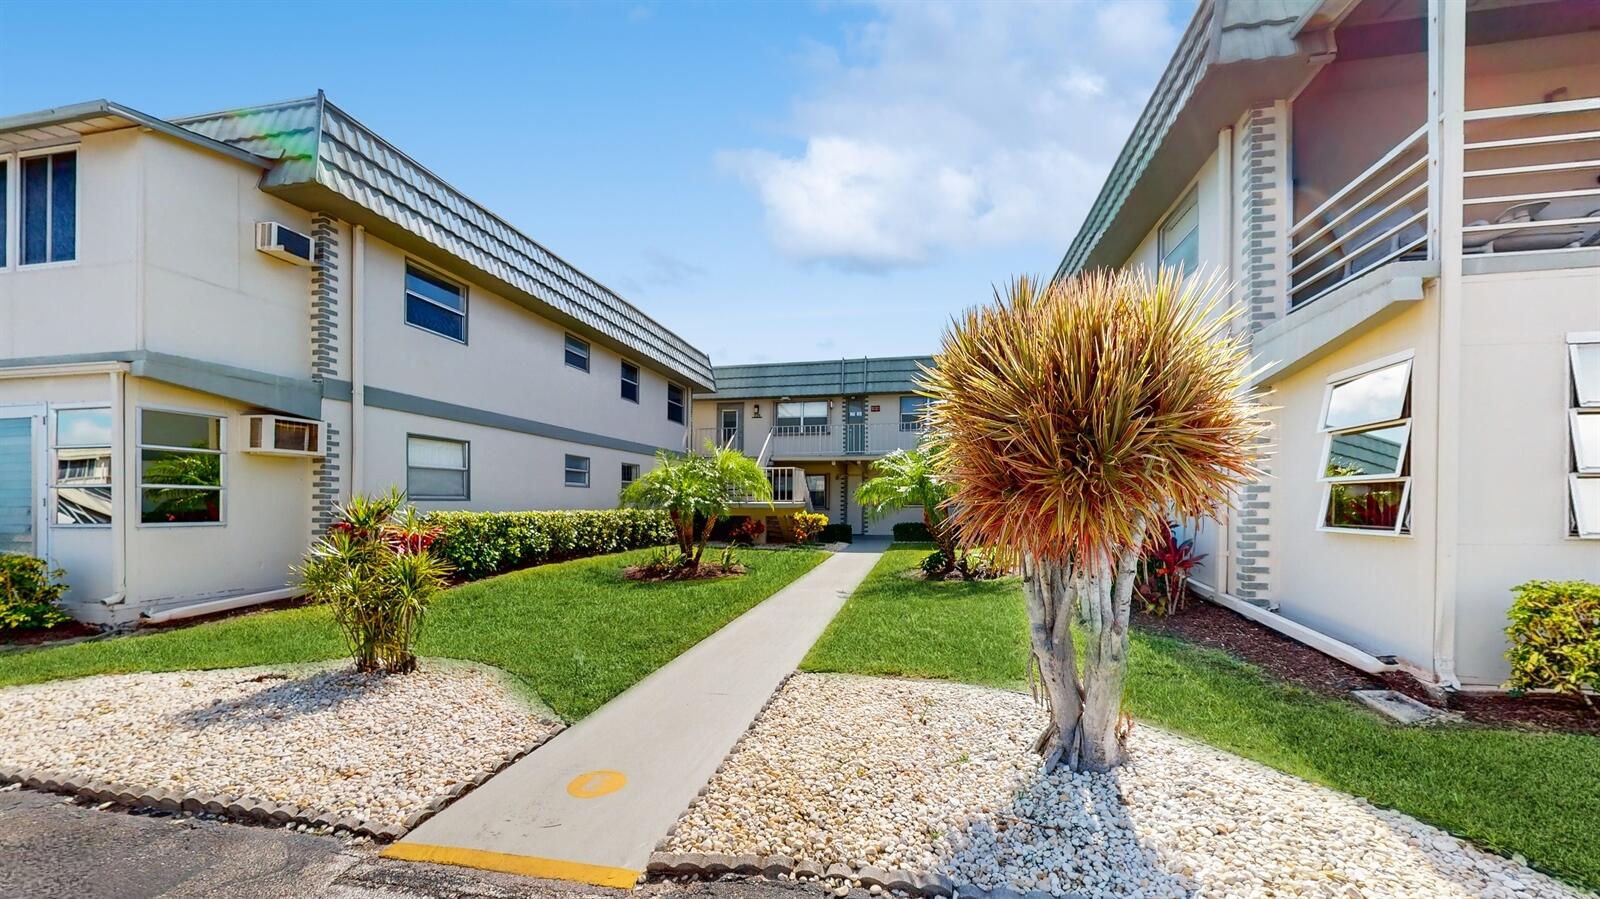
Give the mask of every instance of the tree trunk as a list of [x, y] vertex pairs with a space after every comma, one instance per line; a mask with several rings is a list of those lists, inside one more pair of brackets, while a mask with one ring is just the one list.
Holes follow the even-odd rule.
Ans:
[[[1128, 648], [1131, 600], [1143, 538], [1117, 556], [1114, 567], [1106, 560], [1080, 567], [1031, 557], [1023, 557], [1024, 588], [1030, 623], [1030, 644], [1050, 706], [1051, 723], [1037, 746], [1046, 757], [1047, 770], [1063, 762], [1074, 770], [1106, 771], [1123, 761], [1118, 731]], [[1072, 618], [1077, 617], [1086, 637], [1083, 673], [1080, 678], [1071, 626]]]
[[946, 525], [947, 521], [935, 522], [934, 517], [928, 508], [924, 505], [922, 514], [924, 526], [929, 533], [943, 557], [945, 562], [943, 569], [939, 573], [940, 577], [947, 575], [957, 564], [955, 542]]
[[697, 569], [700, 563], [706, 543], [709, 541], [713, 528], [717, 520], [717, 516], [707, 516], [706, 524], [696, 540], [693, 553], [691, 568]]
[[1080, 738], [1080, 725], [1083, 706], [1083, 688], [1079, 679], [1070, 625], [1073, 612], [1072, 597], [1067, 588], [1065, 567], [1052, 561], [1025, 556], [1022, 562], [1025, 598], [1030, 622], [1030, 644], [1033, 658], [1037, 664], [1051, 714], [1051, 720], [1037, 747], [1046, 755], [1047, 770], [1063, 759], [1075, 759]]
[[[1093, 580], [1093, 587], [1080, 597], [1086, 639], [1084, 672], [1085, 692], [1083, 723], [1082, 755], [1077, 770], [1106, 771], [1122, 763], [1123, 753], [1118, 731], [1127, 663], [1131, 602], [1142, 545], [1142, 536], [1116, 558], [1114, 569], [1102, 563], [1102, 570]], [[1142, 534], [1142, 526], [1135, 531]]]

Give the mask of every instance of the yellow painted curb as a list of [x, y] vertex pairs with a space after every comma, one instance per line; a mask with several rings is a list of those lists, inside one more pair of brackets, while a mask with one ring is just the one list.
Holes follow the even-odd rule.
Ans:
[[459, 847], [397, 842], [390, 845], [380, 853], [382, 857], [401, 860], [461, 866], [541, 878], [556, 879], [617, 888], [632, 888], [637, 882], [640, 871], [561, 860]]

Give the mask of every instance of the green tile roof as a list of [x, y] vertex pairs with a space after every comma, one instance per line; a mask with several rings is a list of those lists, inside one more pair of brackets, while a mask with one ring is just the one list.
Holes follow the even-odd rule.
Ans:
[[916, 391], [916, 382], [922, 370], [933, 366], [933, 356], [840, 359], [820, 361], [715, 366], [716, 392], [699, 395], [726, 399], [794, 397], [829, 397], [875, 393], [911, 393]]

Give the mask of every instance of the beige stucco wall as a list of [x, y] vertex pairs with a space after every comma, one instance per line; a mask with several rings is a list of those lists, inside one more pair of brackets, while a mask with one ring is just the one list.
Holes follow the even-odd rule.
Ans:
[[[465, 501], [416, 501], [420, 509], [515, 510], [618, 507], [622, 462], [639, 463], [643, 472], [653, 467], [653, 456], [573, 443], [494, 428], [369, 407], [367, 417], [364, 478], [370, 491], [406, 486], [406, 447], [408, 434], [469, 442], [470, 499]], [[569, 487], [564, 484], [564, 456], [570, 454], [590, 457], [590, 488]]]
[[[407, 324], [404, 313], [404, 276], [407, 254], [371, 236], [366, 239], [365, 267], [359, 275], [366, 352], [365, 377], [367, 385], [675, 450], [684, 447], [685, 427], [666, 418], [668, 376], [632, 356], [628, 358], [641, 369], [640, 402], [634, 403], [620, 396], [620, 355], [592, 340], [590, 369], [587, 373], [564, 364], [564, 328], [475, 284], [467, 283], [467, 340], [464, 344]], [[443, 273], [461, 283], [463, 279], [447, 271]], [[685, 384], [685, 405], [691, 397]]]
[[[275, 589], [291, 583], [290, 567], [300, 561], [310, 540], [310, 490], [312, 461], [304, 458], [270, 456], [244, 452], [245, 433], [241, 414], [252, 410], [232, 401], [130, 376], [127, 386], [126, 446], [122, 510], [127, 524], [128, 606], [168, 607], [224, 595]], [[139, 409], [146, 408], [224, 416], [223, 521], [219, 524], [172, 526], [139, 523], [139, 499], [136, 488], [138, 455], [135, 443]]]
[[[77, 165], [78, 221], [75, 261], [20, 267], [13, 255], [10, 268], [0, 269], [0, 357], [29, 357], [126, 350], [134, 345], [141, 148], [150, 141], [128, 131], [88, 137], [81, 145]], [[16, 157], [10, 157], [12, 171], [16, 169]]]
[[[1394, 654], [1424, 670], [1432, 669], [1434, 622], [1433, 575], [1434, 559], [1438, 406], [1437, 363], [1437, 295], [1431, 288], [1428, 296], [1377, 327], [1365, 331], [1303, 369], [1273, 383], [1267, 400], [1272, 406], [1270, 501], [1269, 595], [1284, 615], [1375, 654]], [[1412, 352], [1411, 536], [1344, 533], [1318, 530], [1324, 486], [1318, 482], [1325, 436], [1319, 429], [1323, 396], [1330, 376], [1403, 352]]]
[[312, 268], [282, 261], [256, 250], [255, 225], [262, 221], [276, 221], [302, 233], [311, 233], [311, 213], [272, 197], [257, 188], [262, 174], [259, 168], [153, 135], [141, 140], [143, 235], [142, 335], [137, 347], [301, 379], [310, 376], [310, 297]]
[[1582, 579], [1600, 582], [1600, 541], [1572, 539], [1568, 535], [1567, 488], [1570, 454], [1568, 420], [1570, 381], [1566, 333], [1600, 330], [1600, 269], [1590, 269], [1468, 276], [1463, 281], [1462, 316], [1459, 515], [1456, 655], [1458, 676], [1467, 683], [1500, 683], [1507, 673], [1504, 634], [1511, 587], [1532, 579]]

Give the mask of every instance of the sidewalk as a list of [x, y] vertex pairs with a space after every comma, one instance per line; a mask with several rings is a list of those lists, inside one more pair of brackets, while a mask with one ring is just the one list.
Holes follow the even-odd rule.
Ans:
[[703, 786], [782, 680], [798, 664], [849, 595], [878, 560], [886, 543], [872, 542], [838, 553], [426, 822], [383, 852], [386, 857], [466, 866], [615, 887], [632, 886], [654, 846]]

